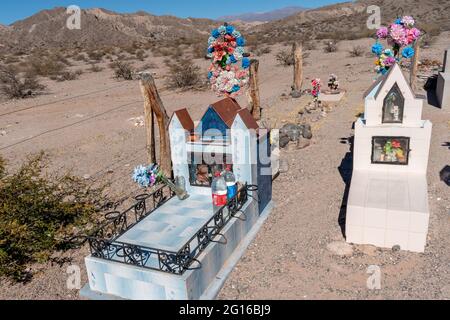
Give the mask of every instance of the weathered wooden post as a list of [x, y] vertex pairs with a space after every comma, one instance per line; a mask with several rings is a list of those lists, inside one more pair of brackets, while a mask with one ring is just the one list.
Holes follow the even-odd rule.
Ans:
[[292, 91], [292, 96], [294, 97], [298, 97], [301, 95], [301, 91], [303, 79], [303, 51], [302, 44], [295, 42], [293, 45], [294, 67], [294, 73]]
[[158, 92], [152, 75], [149, 73], [142, 73], [140, 76], [140, 84], [145, 103], [145, 120], [147, 131], [147, 145], [149, 162], [154, 163], [156, 158], [154, 131], [154, 119], [155, 115], [158, 123], [159, 133], [159, 161], [157, 161], [161, 169], [166, 176], [171, 177], [172, 171], [170, 144], [168, 128], [169, 124], [169, 118]]
[[410, 71], [410, 85], [414, 92], [418, 88], [416, 87], [417, 75], [419, 59], [420, 43], [420, 38], [415, 41], [414, 48], [414, 55], [411, 62]]
[[259, 76], [258, 78], [259, 61], [256, 59], [251, 59], [250, 64], [249, 80], [250, 94], [250, 110], [255, 120], [261, 120], [261, 110], [259, 90]]

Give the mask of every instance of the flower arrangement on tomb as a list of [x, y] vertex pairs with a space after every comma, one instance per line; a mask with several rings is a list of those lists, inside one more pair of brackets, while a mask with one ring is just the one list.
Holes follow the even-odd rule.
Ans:
[[[375, 62], [376, 66], [376, 70], [378, 73], [385, 74], [396, 62], [400, 62], [401, 58], [405, 58], [408, 59], [414, 56], [414, 50], [412, 46], [421, 35], [421, 31], [415, 27], [415, 21], [413, 17], [409, 16], [405, 16], [397, 19], [394, 23], [387, 27], [382, 27], [377, 30], [377, 41], [372, 47], [372, 52], [378, 56]], [[390, 48], [384, 48], [380, 41], [385, 39]]]
[[330, 74], [328, 82], [328, 88], [332, 91], [337, 91], [339, 88], [339, 83], [337, 75], [333, 74]]
[[404, 151], [401, 146], [401, 144], [398, 140], [392, 139], [394, 140], [387, 140], [383, 148], [383, 153], [381, 156], [381, 160], [387, 162], [404, 162], [405, 160], [405, 155]]
[[311, 91], [312, 96], [314, 97], [314, 101], [317, 102], [318, 100], [321, 88], [321, 80], [317, 78], [318, 79], [313, 79], [311, 82], [312, 87], [313, 87]]
[[213, 30], [208, 41], [208, 57], [211, 57], [212, 62], [208, 70], [208, 78], [210, 82], [212, 90], [219, 95], [226, 95], [231, 97], [235, 97], [241, 93], [241, 89], [245, 87], [249, 81], [249, 74], [250, 60], [248, 57], [244, 57], [245, 53], [244, 47], [246, 43], [244, 37], [231, 25], [225, 24]]
[[134, 170], [132, 176], [133, 181], [137, 183], [142, 187], [147, 188], [152, 187], [159, 183], [163, 183], [169, 187], [178, 197], [181, 200], [186, 200], [189, 196], [186, 191], [176, 186], [173, 182], [168, 179], [160, 169], [159, 164], [151, 164], [147, 166], [141, 165], [137, 166]]

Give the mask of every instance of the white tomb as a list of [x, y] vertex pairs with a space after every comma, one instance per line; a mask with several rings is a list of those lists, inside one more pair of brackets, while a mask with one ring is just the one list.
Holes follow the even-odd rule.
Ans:
[[380, 247], [391, 248], [397, 245], [403, 250], [423, 252], [426, 244], [429, 218], [427, 183], [426, 177], [432, 126], [429, 120], [421, 120], [423, 101], [417, 98], [404, 77], [400, 67], [396, 63], [386, 75], [380, 77], [365, 93], [365, 114], [355, 122], [355, 131], [353, 157], [353, 172], [347, 206], [346, 223], [346, 239], [349, 243], [374, 245]]
[[[198, 126], [195, 125], [186, 109], [176, 111], [171, 120], [169, 129], [174, 176], [184, 178], [190, 198], [181, 201], [166, 187], [160, 188], [154, 193], [137, 197], [137, 204], [123, 212], [111, 212], [107, 220], [89, 239], [91, 254], [85, 260], [89, 281], [79, 294], [94, 299], [120, 298], [125, 299], [213, 299], [229, 273], [271, 209], [272, 172], [268, 134], [261, 130], [247, 109], [241, 109], [235, 100], [227, 98], [209, 106]], [[231, 165], [238, 182], [249, 187], [241, 188], [236, 197], [220, 208], [213, 206], [210, 185], [214, 170], [222, 170], [225, 165]]]

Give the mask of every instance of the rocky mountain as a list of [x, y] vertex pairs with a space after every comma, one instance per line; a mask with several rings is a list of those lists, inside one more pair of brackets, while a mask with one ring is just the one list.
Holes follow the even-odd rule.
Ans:
[[[157, 45], [167, 46], [173, 44], [197, 42], [205, 43], [211, 29], [218, 26], [220, 22], [208, 19], [189, 18], [185, 19], [169, 16], [157, 16], [144, 12], [138, 12], [131, 14], [120, 14], [104, 9], [94, 9], [82, 10], [81, 19], [81, 30], [70, 30], [65, 26], [69, 16], [64, 7], [42, 11], [26, 19], [17, 22], [8, 27], [0, 26], [0, 48], [8, 50], [29, 50], [34, 47], [50, 48], [55, 47], [73, 48], [78, 47], [83, 48], [107, 46], [127, 46], [135, 42], [153, 42]], [[303, 39], [353, 39], [374, 35], [374, 30], [368, 30], [366, 23], [369, 16], [366, 9], [370, 5], [377, 5], [381, 8], [382, 23], [389, 23], [398, 15], [406, 14], [414, 16], [419, 23], [419, 27], [431, 34], [450, 29], [450, 0], [359, 0], [301, 11], [284, 19], [260, 23], [237, 22], [237, 27], [247, 35], [253, 43], [272, 43]]]
[[411, 15], [417, 19], [419, 28], [426, 30], [430, 34], [438, 33], [445, 30], [450, 30], [450, 20], [448, 16], [450, 12], [450, 1], [446, 0], [359, 0], [351, 2], [342, 3], [304, 11], [280, 20], [266, 23], [252, 28], [251, 33], [258, 36], [268, 42], [276, 42], [304, 38], [313, 38], [352, 39], [373, 35], [374, 31], [367, 28], [367, 21], [370, 14], [367, 11], [368, 6], [375, 5], [380, 7], [382, 24], [390, 23], [399, 15]]
[[26, 19], [13, 23], [7, 30], [1, 31], [2, 39], [8, 46], [20, 49], [34, 47], [79, 47], [102, 46], [117, 46], [128, 45], [136, 41], [146, 42], [151, 41], [172, 41], [185, 38], [191, 39], [207, 37], [210, 30], [219, 23], [206, 19], [196, 19], [192, 18], [184, 19], [171, 16], [157, 16], [142, 12], [130, 14], [120, 14], [104, 9], [94, 9], [82, 10], [81, 17], [81, 30], [71, 30], [65, 25], [69, 16], [64, 8], [57, 8], [49, 10], [44, 10]]
[[233, 15], [223, 16], [217, 19], [217, 20], [230, 22], [231, 21], [258, 22], [265, 22], [277, 20], [287, 17], [302, 11], [306, 10], [306, 8], [297, 6], [287, 7], [271, 11], [258, 13], [246, 13], [237, 15]]

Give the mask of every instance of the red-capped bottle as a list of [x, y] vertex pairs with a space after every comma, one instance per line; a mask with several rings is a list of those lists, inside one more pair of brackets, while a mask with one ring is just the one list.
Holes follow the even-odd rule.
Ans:
[[217, 171], [211, 185], [213, 202], [213, 205], [219, 207], [225, 206], [227, 203], [227, 186], [225, 180], [221, 175], [220, 172]]

